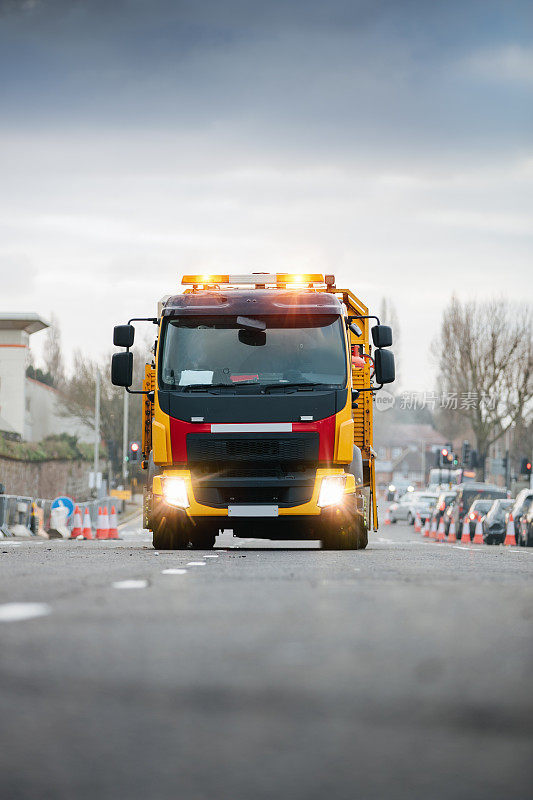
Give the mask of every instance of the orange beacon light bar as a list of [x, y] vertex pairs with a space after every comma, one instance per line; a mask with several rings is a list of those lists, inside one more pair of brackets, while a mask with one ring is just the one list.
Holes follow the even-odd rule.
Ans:
[[182, 279], [182, 285], [244, 285], [248, 286], [283, 285], [296, 285], [324, 284], [324, 278], [322, 274], [307, 274], [299, 273], [295, 274], [281, 273], [250, 273], [252, 274], [229, 275], [202, 274], [196, 275], [185, 275]]

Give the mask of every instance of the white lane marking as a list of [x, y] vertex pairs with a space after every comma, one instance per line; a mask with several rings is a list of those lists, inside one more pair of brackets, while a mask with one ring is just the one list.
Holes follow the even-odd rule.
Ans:
[[48, 615], [52, 612], [50, 606], [44, 603], [32, 603], [14, 602], [0, 605], [0, 622], [5, 622], [20, 621]]
[[485, 552], [479, 548], [470, 547], [458, 545], [453, 545], [453, 548], [465, 551], [472, 552]]
[[215, 554], [207, 554], [202, 557], [204, 558], [218, 558], [219, 556]]
[[112, 587], [118, 589], [138, 589], [147, 588], [148, 584], [147, 580], [143, 579], [137, 580], [132, 579], [126, 580], [113, 582]]
[[0, 543], [3, 547], [5, 545], [13, 547], [17, 547], [21, 546], [21, 543], [19, 542], [15, 542], [3, 541], [3, 539]]
[[168, 575], [177, 575], [186, 574], [188, 570], [184, 569], [174, 568], [170, 568], [168, 569], [164, 569], [161, 574]]
[[204, 561], [190, 561], [192, 562], [188, 562], [187, 566], [202, 566], [206, 565], [206, 562]]

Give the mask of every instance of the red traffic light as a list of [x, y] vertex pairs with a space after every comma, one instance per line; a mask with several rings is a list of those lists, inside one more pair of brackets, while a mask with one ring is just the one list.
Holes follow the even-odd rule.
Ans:
[[448, 454], [448, 450], [445, 448], [444, 447], [441, 451], [441, 453], [443, 456], [447, 456]]
[[130, 448], [132, 452], [137, 452], [139, 449], [139, 444], [136, 442], [132, 442]]
[[532, 466], [531, 462], [527, 462], [526, 467], [526, 468], [528, 472], [531, 471]]

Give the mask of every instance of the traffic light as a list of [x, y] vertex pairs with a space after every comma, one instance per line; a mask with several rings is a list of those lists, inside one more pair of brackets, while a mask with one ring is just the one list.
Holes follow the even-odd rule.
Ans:
[[133, 463], [138, 462], [140, 457], [140, 443], [137, 441], [132, 441], [129, 445], [129, 461]]
[[472, 450], [470, 443], [465, 439], [462, 444], [461, 458], [461, 462], [463, 467], [470, 466], [470, 458]]
[[529, 476], [531, 475], [532, 468], [532, 464], [531, 461], [526, 458], [523, 458], [521, 462], [521, 466], [520, 473]]
[[470, 452], [469, 461], [469, 466], [475, 469], [478, 465], [478, 454], [477, 450], [472, 449]]
[[440, 451], [439, 456], [439, 466], [442, 468], [448, 467], [452, 464], [454, 460], [453, 449], [453, 443], [447, 443]]

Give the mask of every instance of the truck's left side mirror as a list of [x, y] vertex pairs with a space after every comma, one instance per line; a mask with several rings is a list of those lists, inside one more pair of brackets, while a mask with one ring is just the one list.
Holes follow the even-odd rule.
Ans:
[[113, 344], [120, 347], [124, 347], [128, 348], [132, 346], [134, 341], [135, 330], [132, 325], [119, 325], [114, 327], [113, 336]]
[[395, 378], [395, 364], [394, 355], [390, 350], [377, 349], [374, 354], [375, 372], [375, 378], [378, 384], [385, 384], [394, 382]]
[[133, 353], [129, 351], [112, 354], [111, 375], [111, 383], [116, 386], [129, 387], [132, 385], [133, 375]]
[[392, 336], [392, 330], [390, 326], [384, 325], [374, 325], [371, 330], [373, 342], [376, 348], [388, 347], [392, 345], [393, 341]]

